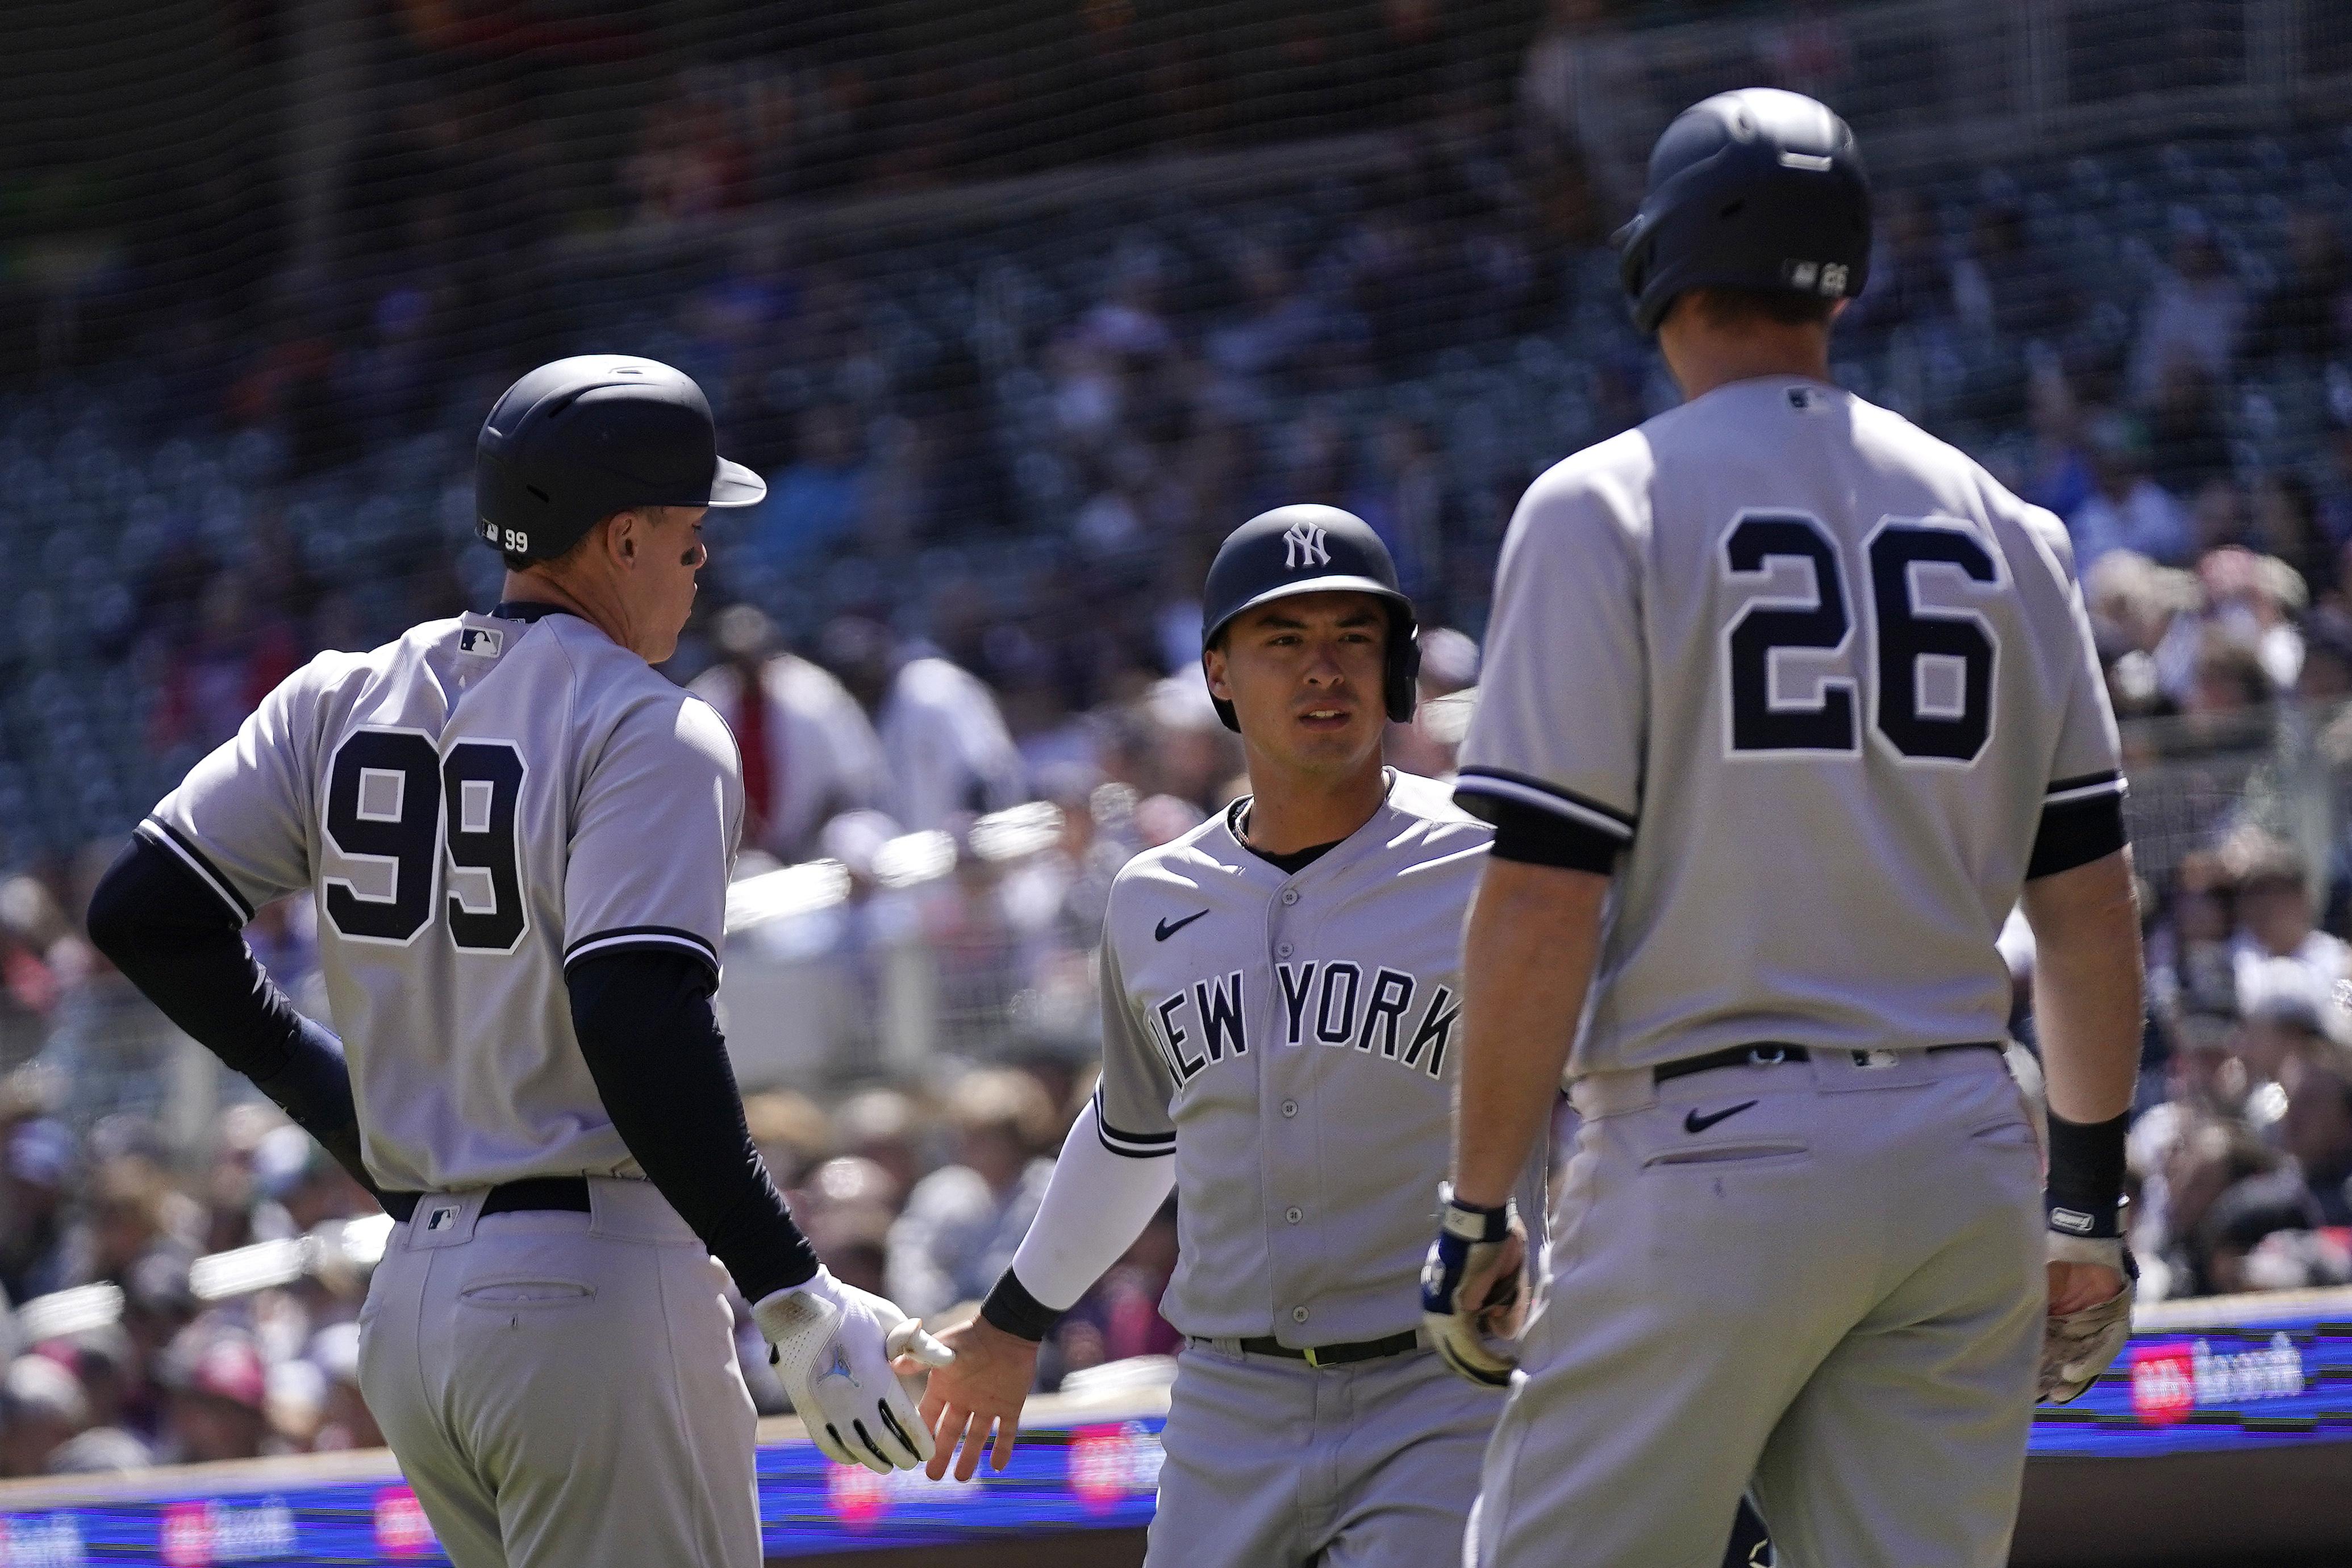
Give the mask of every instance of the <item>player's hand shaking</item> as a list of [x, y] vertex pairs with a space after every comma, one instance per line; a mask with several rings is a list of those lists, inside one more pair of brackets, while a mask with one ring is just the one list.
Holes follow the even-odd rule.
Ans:
[[953, 1361], [953, 1352], [887, 1299], [842, 1284], [821, 1267], [816, 1275], [800, 1286], [769, 1294], [753, 1306], [754, 1318], [772, 1348], [771, 1361], [816, 1447], [839, 1463], [857, 1462], [881, 1474], [919, 1466], [932, 1456], [931, 1434], [916, 1414], [917, 1391], [908, 1387], [894, 1366], [943, 1368]]
[[984, 1448], [990, 1450], [992, 1468], [1002, 1473], [1009, 1465], [1015, 1441], [1019, 1416], [1034, 1380], [1039, 1346], [975, 1317], [971, 1322], [948, 1330], [941, 1338], [955, 1356], [951, 1364], [931, 1376], [919, 1410], [927, 1436], [936, 1435], [935, 1451], [930, 1454], [926, 1473], [933, 1479], [942, 1479], [961, 1441], [962, 1451], [955, 1465], [959, 1481], [971, 1479]]
[[1458, 1201], [1448, 1185], [1441, 1187], [1441, 1227], [1425, 1262], [1421, 1282], [1424, 1322], [1433, 1348], [1452, 1371], [1472, 1382], [1496, 1386], [1507, 1386], [1517, 1361], [1513, 1342], [1525, 1319], [1525, 1229], [1512, 1204], [1492, 1208]]

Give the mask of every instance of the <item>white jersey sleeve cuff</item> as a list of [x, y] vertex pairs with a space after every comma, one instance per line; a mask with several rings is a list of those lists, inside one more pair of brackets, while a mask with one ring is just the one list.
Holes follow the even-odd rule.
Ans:
[[1129, 1132], [1111, 1127], [1103, 1116], [1101, 1091], [1098, 1087], [1087, 1110], [1093, 1119], [1096, 1132], [1103, 1147], [1111, 1152], [1129, 1158], [1153, 1158], [1174, 1153], [1175, 1133], [1171, 1131], [1160, 1132]]

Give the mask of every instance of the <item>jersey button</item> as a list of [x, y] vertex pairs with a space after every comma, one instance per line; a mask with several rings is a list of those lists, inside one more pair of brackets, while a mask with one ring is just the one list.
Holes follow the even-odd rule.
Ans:
[[1281, 894], [1281, 902], [1286, 905], [1294, 905], [1298, 901], [1299, 892], [1294, 888], [1286, 888]]
[[1307, 1321], [1309, 1314], [1308, 1309], [1303, 1305], [1293, 1308], [1291, 1314], [1294, 1322], [1303, 1323]]
[[1295, 1225], [1301, 1223], [1303, 1219], [1303, 1210], [1297, 1206], [1292, 1206], [1286, 1211], [1286, 1217], [1288, 1223]]
[[1286, 942], [1277, 945], [1276, 952], [1277, 957], [1287, 958], [1291, 956], [1294, 951], [1294, 947], [1292, 943]]
[[1294, 1100], [1285, 1100], [1281, 1104], [1280, 1108], [1282, 1115], [1286, 1118], [1295, 1118], [1298, 1110], [1297, 1102]]

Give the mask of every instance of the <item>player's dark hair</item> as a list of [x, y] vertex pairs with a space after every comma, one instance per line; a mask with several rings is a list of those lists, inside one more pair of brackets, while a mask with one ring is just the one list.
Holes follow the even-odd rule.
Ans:
[[1715, 287], [1690, 289], [1680, 300], [1705, 317], [1709, 324], [1721, 328], [1733, 328], [1761, 321], [1785, 326], [1827, 325], [1840, 301], [1791, 291]]
[[[534, 565], [551, 566], [577, 559], [617, 512], [607, 516], [592, 524], [560, 554], [541, 560], [504, 550], [499, 552], [508, 571], [520, 573]], [[635, 510], [650, 513], [650, 508], [623, 509]]]

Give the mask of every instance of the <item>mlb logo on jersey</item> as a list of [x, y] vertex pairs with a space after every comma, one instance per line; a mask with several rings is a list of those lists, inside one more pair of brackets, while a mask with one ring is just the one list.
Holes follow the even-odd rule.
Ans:
[[497, 658], [502, 647], [502, 633], [493, 629], [467, 627], [461, 631], [459, 641], [460, 652], [488, 658]]
[[1291, 525], [1283, 537], [1286, 547], [1286, 570], [1297, 571], [1307, 567], [1328, 565], [1331, 558], [1327, 544], [1327, 530], [1322, 526], [1302, 521]]
[[425, 1228], [429, 1231], [437, 1231], [449, 1228], [454, 1226], [458, 1211], [452, 1207], [437, 1207], [432, 1211], [428, 1217]]

